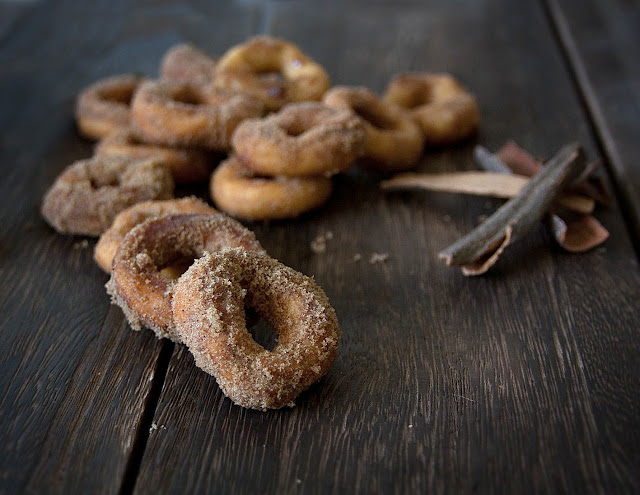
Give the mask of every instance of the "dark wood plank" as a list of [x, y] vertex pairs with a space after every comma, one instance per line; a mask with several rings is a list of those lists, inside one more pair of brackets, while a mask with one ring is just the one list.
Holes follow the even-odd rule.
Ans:
[[20, 22], [30, 11], [38, 6], [38, 1], [12, 1], [0, 0], [0, 42], [8, 37], [14, 29], [16, 29]]
[[596, 126], [596, 132], [609, 159], [613, 178], [619, 191], [636, 244], [636, 249], [640, 248], [640, 175], [638, 135], [640, 124], [640, 3], [620, 0], [609, 1], [595, 0], [580, 1], [572, 0], [546, 0], [547, 5], [592, 118]]
[[[103, 286], [107, 279], [91, 259], [94, 242], [55, 234], [39, 217], [40, 199], [57, 174], [75, 159], [90, 156], [93, 145], [77, 137], [73, 122], [73, 99], [79, 90], [96, 78], [115, 73], [136, 71], [154, 75], [163, 50], [197, 30], [197, 42], [205, 49], [215, 50], [220, 41], [243, 39], [258, 21], [258, 9], [205, 4], [201, 7], [170, 4], [132, 7], [113, 3], [79, 5], [75, 2], [49, 2], [39, 5], [0, 48], [0, 140], [0, 166], [3, 178], [0, 184], [0, 274], [4, 283], [0, 293], [0, 336], [4, 346], [0, 362], [0, 493], [114, 493], [130, 489], [124, 476], [136, 476], [136, 461], [129, 458], [134, 450], [144, 447], [145, 412], [153, 403], [150, 390], [164, 376], [168, 355], [161, 360], [163, 344], [147, 333], [130, 332], [119, 309], [111, 306]], [[228, 29], [209, 30], [211, 18], [224, 17]]]
[[[344, 333], [338, 358], [328, 377], [299, 398], [295, 409], [261, 413], [236, 407], [220, 393], [214, 379], [197, 370], [189, 353], [182, 347], [173, 355], [156, 415], [136, 486], [136, 493], [174, 492], [363, 493], [536, 492], [615, 492], [640, 490], [637, 468], [640, 452], [640, 397], [637, 393], [640, 315], [635, 309], [640, 280], [636, 259], [617, 206], [597, 214], [613, 235], [604, 248], [577, 257], [555, 249], [541, 228], [511, 249], [488, 276], [468, 280], [436, 259], [437, 252], [471, 228], [480, 216], [494, 209], [499, 202], [439, 194], [382, 195], [373, 176], [354, 170], [336, 178], [336, 190], [327, 208], [296, 221], [251, 225], [271, 255], [319, 280], [334, 304]], [[507, 1], [488, 0], [468, 3], [434, 2], [417, 7], [389, 5], [348, 6], [271, 3], [264, 23], [268, 32], [294, 40], [328, 68], [336, 83], [365, 84], [380, 91], [395, 71], [414, 70], [452, 71], [477, 93], [483, 112], [483, 128], [478, 140], [492, 149], [511, 137], [536, 154], [548, 156], [569, 140], [579, 139], [594, 155], [590, 126], [539, 3], [521, 1], [516, 12]], [[471, 168], [471, 143], [456, 149], [426, 154], [421, 169], [435, 171]], [[322, 255], [313, 255], [309, 246], [316, 235], [329, 231], [335, 234]], [[387, 263], [368, 264], [372, 253], [388, 253]]]

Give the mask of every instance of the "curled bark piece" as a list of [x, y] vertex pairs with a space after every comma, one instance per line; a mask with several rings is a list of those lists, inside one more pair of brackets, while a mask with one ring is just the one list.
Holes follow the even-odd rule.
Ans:
[[543, 169], [543, 164], [522, 148], [514, 140], [509, 140], [495, 153], [496, 157], [500, 160], [514, 173], [530, 177], [534, 176]]
[[[402, 173], [380, 183], [381, 188], [387, 190], [416, 188], [444, 192], [459, 193], [507, 199], [516, 197], [530, 180], [526, 177], [509, 173], [482, 172], [470, 171], [468, 172], [461, 172], [434, 174], [410, 173]], [[574, 194], [561, 194], [556, 200], [558, 205], [573, 211], [585, 214], [592, 213], [596, 203], [590, 198]]]
[[[515, 141], [509, 140], [493, 155], [507, 167], [511, 172], [529, 177], [536, 175], [543, 168], [543, 164], [524, 149], [519, 146]], [[602, 205], [609, 206], [612, 202], [612, 197], [602, 177], [593, 175], [594, 172], [603, 162], [599, 159], [588, 164], [581, 175], [572, 186], [570, 192], [582, 195], [590, 198]], [[474, 154], [477, 162], [480, 164], [479, 157]], [[483, 166], [486, 170], [498, 171], [490, 169]]]
[[439, 256], [449, 265], [461, 265], [465, 275], [478, 275], [486, 272], [497, 260], [506, 247], [519, 239], [530, 230], [546, 213], [559, 193], [579, 176], [585, 168], [584, 152], [578, 143], [573, 143], [562, 148], [547, 164], [542, 171], [530, 180], [518, 196], [508, 201], [484, 222], [468, 234], [441, 252]]
[[600, 245], [609, 237], [609, 232], [593, 216], [583, 216], [570, 220], [566, 220], [558, 215], [553, 215], [549, 217], [550, 229], [559, 245], [569, 252], [576, 253], [582, 253]]

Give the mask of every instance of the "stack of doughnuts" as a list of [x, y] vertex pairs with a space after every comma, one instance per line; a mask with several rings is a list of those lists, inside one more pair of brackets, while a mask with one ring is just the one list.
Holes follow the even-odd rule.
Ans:
[[[332, 192], [332, 177], [356, 163], [383, 173], [415, 168], [425, 147], [451, 145], [476, 133], [479, 122], [477, 101], [451, 75], [415, 73], [397, 75], [381, 98], [365, 87], [331, 86], [326, 70], [290, 42], [263, 35], [231, 48], [218, 61], [189, 44], [174, 45], [164, 56], [157, 81], [132, 74], [106, 78], [91, 85], [79, 95], [76, 106], [77, 128], [82, 135], [97, 142], [93, 157], [73, 163], [62, 172], [44, 196], [41, 211], [46, 221], [58, 232], [100, 237], [93, 254], [98, 265], [111, 276], [106, 288], [114, 303], [121, 307], [133, 329], [150, 328], [159, 337], [187, 345], [199, 367], [215, 376], [224, 393], [241, 406], [262, 410], [290, 406], [298, 394], [326, 374], [335, 359], [340, 333], [335, 313], [322, 289], [311, 279], [269, 257], [251, 231], [197, 197], [174, 198], [174, 185], [209, 182], [209, 194], [218, 209], [246, 221], [292, 218], [326, 203]], [[247, 329], [245, 306], [253, 309], [269, 323], [278, 335], [278, 344], [270, 352], [254, 341]], [[220, 152], [229, 155], [215, 168]]]
[[[244, 407], [262, 410], [293, 406], [295, 397], [327, 373], [336, 358], [340, 333], [336, 315], [325, 293], [314, 280], [282, 264], [268, 255], [252, 233], [238, 222], [193, 198], [186, 200], [143, 203], [122, 212], [100, 241], [106, 259], [112, 258], [110, 269], [111, 277], [106, 286], [113, 302], [121, 307], [133, 329], [150, 328], [156, 335], [187, 346], [194, 356], [197, 365], [215, 377], [223, 391], [233, 402]], [[245, 315], [245, 305], [267, 321], [277, 334], [278, 342], [274, 349], [266, 350], [251, 337]], [[172, 213], [198, 210], [203, 213]]]

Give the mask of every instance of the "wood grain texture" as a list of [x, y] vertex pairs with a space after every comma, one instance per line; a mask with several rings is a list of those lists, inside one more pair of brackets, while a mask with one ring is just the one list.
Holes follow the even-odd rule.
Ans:
[[[0, 295], [0, 335], [4, 344], [0, 364], [0, 493], [118, 493], [142, 426], [142, 420], [157, 367], [161, 343], [147, 333], [131, 333], [119, 309], [111, 306], [103, 286], [107, 278], [92, 261], [93, 240], [84, 246], [82, 239], [57, 235], [39, 218], [40, 198], [57, 174], [75, 159], [90, 156], [93, 145], [77, 137], [73, 122], [73, 101], [77, 92], [97, 78], [114, 73], [137, 71], [155, 75], [161, 55], [168, 46], [182, 39], [183, 32], [197, 31], [201, 37], [195, 40], [205, 49], [216, 49], [216, 43], [233, 39], [239, 42], [256, 22], [255, 8], [243, 8], [237, 16], [233, 7], [208, 5], [200, 12], [193, 5], [131, 6], [125, 2], [81, 5], [76, 2], [47, 2], [38, 5], [0, 47], [0, 167], [3, 177], [0, 187], [0, 274], [4, 282]], [[209, 21], [219, 14], [229, 25], [222, 41], [220, 33], [209, 30]]]
[[636, 246], [636, 250], [640, 249], [640, 176], [638, 133], [640, 126], [640, 4], [622, 0], [607, 1], [597, 0], [578, 1], [572, 0], [546, 0], [551, 18], [554, 23], [591, 116], [596, 126], [596, 133], [609, 159], [613, 179], [619, 192]]
[[[294, 409], [263, 413], [238, 408], [222, 395], [213, 378], [199, 371], [184, 347], [173, 355], [154, 421], [159, 427], [151, 433], [135, 489], [137, 493], [173, 492], [362, 493], [537, 492], [614, 492], [639, 490], [640, 398], [637, 393], [640, 316], [635, 309], [640, 279], [637, 262], [617, 207], [597, 214], [612, 234], [605, 248], [580, 256], [562, 254], [541, 229], [514, 246], [487, 277], [469, 280], [438, 262], [437, 252], [469, 230], [500, 202], [418, 192], [384, 196], [377, 188], [377, 178], [355, 169], [336, 178], [335, 193], [326, 208], [297, 220], [251, 225], [268, 252], [283, 262], [316, 278], [335, 306], [343, 332], [340, 354], [328, 376], [300, 397]], [[293, 40], [327, 68], [335, 83], [365, 84], [380, 92], [395, 72], [409, 70], [452, 71], [477, 94], [484, 122], [478, 140], [493, 150], [510, 137], [537, 155], [549, 155], [567, 142], [578, 139], [594, 154], [590, 126], [539, 3], [520, 2], [517, 15], [505, 0], [466, 3], [434, 2], [424, 5], [313, 6], [306, 3], [277, 2], [267, 5], [264, 31]], [[455, 149], [427, 154], [419, 170], [433, 172], [472, 169], [472, 142]], [[310, 241], [329, 230], [334, 234], [323, 255], [312, 254]], [[389, 254], [386, 263], [368, 263], [374, 253]]]

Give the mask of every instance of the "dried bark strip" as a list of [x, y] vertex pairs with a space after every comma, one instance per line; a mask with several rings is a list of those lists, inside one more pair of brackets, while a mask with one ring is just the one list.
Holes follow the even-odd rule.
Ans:
[[468, 234], [442, 251], [439, 256], [444, 260], [448, 266], [460, 265], [464, 275], [479, 275], [485, 273], [497, 260], [506, 247], [525, 235], [545, 215], [560, 192], [580, 175], [586, 166], [584, 151], [578, 143], [573, 143], [562, 148], [547, 164], [542, 171], [530, 180], [518, 196], [508, 201], [484, 222]]
[[[508, 199], [513, 198], [519, 195], [530, 179], [521, 175], [509, 173], [468, 171], [462, 172], [431, 174], [415, 173], [402, 173], [380, 183], [380, 187], [385, 190], [412, 189], [416, 188], [442, 192], [458, 193]], [[575, 194], [560, 194], [556, 200], [558, 205], [573, 211], [584, 214], [590, 214], [595, 209], [595, 202], [590, 198]]]

